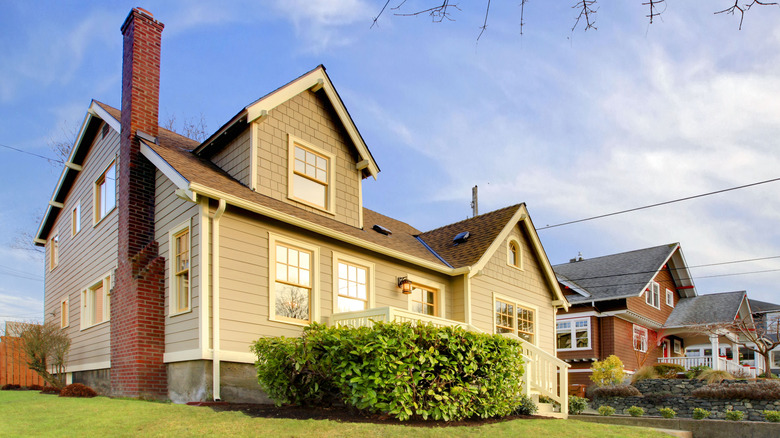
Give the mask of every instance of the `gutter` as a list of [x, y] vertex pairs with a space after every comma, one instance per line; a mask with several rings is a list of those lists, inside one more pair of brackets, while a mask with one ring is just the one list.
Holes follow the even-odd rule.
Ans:
[[220, 401], [221, 397], [220, 393], [221, 387], [220, 360], [220, 317], [219, 313], [220, 309], [219, 302], [220, 297], [219, 252], [219, 223], [228, 203], [223, 199], [219, 199], [219, 204], [214, 214], [208, 214], [212, 221], [212, 261], [211, 265], [212, 273], [212, 284], [213, 348], [212, 368], [213, 376], [213, 401]]

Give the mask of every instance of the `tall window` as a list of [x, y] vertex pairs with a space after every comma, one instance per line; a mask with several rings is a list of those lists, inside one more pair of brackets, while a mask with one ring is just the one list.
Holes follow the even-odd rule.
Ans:
[[437, 290], [431, 289], [418, 285], [414, 285], [412, 291], [411, 297], [412, 309], [415, 312], [433, 316], [439, 316], [437, 311], [438, 305], [437, 299], [438, 292]]
[[61, 328], [65, 328], [69, 326], [69, 299], [65, 299], [61, 301]]
[[524, 306], [512, 301], [497, 298], [494, 300], [495, 306], [495, 329], [496, 333], [512, 333], [534, 344], [535, 336], [535, 310]]
[[72, 210], [72, 235], [76, 235], [80, 231], [81, 227], [80, 201]]
[[325, 209], [329, 209], [329, 181], [328, 176], [330, 171], [328, 157], [315, 152], [294, 142], [294, 159], [292, 185], [293, 187], [292, 191], [293, 197], [318, 207]]
[[495, 321], [497, 333], [515, 333], [514, 322], [515, 317], [514, 312], [514, 305], [500, 300], [496, 300], [496, 321]]
[[646, 303], [656, 308], [660, 308], [660, 286], [657, 282], [652, 282], [649, 289], [646, 292]]
[[59, 240], [58, 235], [54, 235], [50, 240], [50, 254], [49, 252], [50, 260], [50, 270], [54, 269], [58, 264], [58, 256], [59, 248], [58, 250]]
[[647, 352], [648, 346], [648, 330], [645, 328], [637, 325], [633, 325], [633, 338], [634, 350], [642, 352]]
[[338, 290], [337, 301], [337, 306], [338, 312], [343, 312], [364, 310], [368, 308], [367, 268], [353, 264], [339, 261], [337, 269], [338, 281], [337, 286]]
[[508, 247], [508, 265], [518, 268], [522, 268], [522, 264], [520, 248], [518, 242], [514, 240], [510, 240]]
[[590, 335], [589, 319], [582, 319], [562, 321], [557, 323], [557, 349], [586, 349], [590, 348]]
[[312, 253], [308, 251], [283, 244], [276, 244], [275, 253], [275, 314], [277, 318], [301, 322], [311, 322], [312, 268]]
[[671, 306], [669, 307], [674, 307], [674, 294], [672, 290], [666, 289], [665, 294], [666, 305]]
[[109, 320], [110, 314], [110, 297], [111, 277], [110, 274], [82, 291], [82, 301], [81, 305], [82, 313], [82, 329], [84, 329]]
[[172, 312], [182, 312], [190, 309], [190, 230], [188, 226], [187, 227], [173, 235], [173, 245], [174, 267], [172, 274], [174, 276], [173, 305]]
[[95, 221], [96, 223], [103, 219], [106, 215], [114, 209], [116, 205], [116, 175], [115, 162], [112, 162], [102, 175], [98, 179], [95, 183]]
[[527, 308], [518, 305], [517, 319], [518, 321], [518, 336], [534, 344], [535, 324], [535, 314], [534, 310]]

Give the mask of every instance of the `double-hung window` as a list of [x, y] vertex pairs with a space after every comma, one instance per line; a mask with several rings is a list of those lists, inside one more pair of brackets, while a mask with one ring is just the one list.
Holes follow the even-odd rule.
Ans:
[[660, 285], [656, 282], [652, 281], [649, 287], [646, 291], [646, 302], [647, 304], [660, 309]]
[[171, 294], [169, 314], [175, 314], [190, 311], [191, 295], [190, 273], [191, 245], [190, 223], [188, 221], [183, 224], [175, 228], [169, 233], [170, 251], [170, 258], [171, 262], [170, 269], [170, 296]]
[[634, 350], [642, 352], [647, 352], [648, 348], [648, 330], [645, 328], [637, 325], [633, 325], [633, 340]]
[[671, 289], [666, 289], [665, 293], [665, 297], [666, 305], [672, 307], [674, 307], [674, 293]]
[[495, 333], [512, 333], [523, 339], [535, 344], [536, 314], [536, 310], [509, 299], [494, 297], [495, 323]]
[[95, 213], [94, 222], [97, 223], [110, 213], [116, 206], [116, 169], [115, 162], [112, 162], [95, 182], [94, 211]]
[[274, 306], [276, 318], [296, 322], [311, 322], [312, 292], [312, 252], [282, 243], [277, 243], [275, 247], [275, 274], [274, 291], [275, 299]]
[[340, 260], [337, 264], [337, 312], [344, 312], [366, 310], [368, 307], [368, 268], [366, 267]]
[[561, 321], [557, 322], [557, 347], [559, 350], [572, 349], [586, 349], [590, 348], [590, 329], [589, 318], [577, 319]]
[[81, 328], [82, 330], [109, 320], [110, 318], [110, 300], [111, 274], [109, 273], [99, 280], [85, 289], [81, 293]]
[[288, 181], [289, 187], [289, 197], [294, 200], [333, 213], [333, 200], [332, 185], [333, 171], [332, 167], [334, 159], [332, 155], [312, 145], [306, 144], [301, 140], [289, 135], [289, 177]]

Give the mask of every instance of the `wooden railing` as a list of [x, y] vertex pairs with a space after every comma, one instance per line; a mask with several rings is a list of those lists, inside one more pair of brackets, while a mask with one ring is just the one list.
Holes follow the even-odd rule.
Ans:
[[481, 331], [465, 323], [450, 320], [388, 306], [388, 307], [375, 308], [363, 311], [346, 312], [333, 314], [330, 321], [334, 325], [353, 327], [360, 327], [371, 326], [375, 322], [410, 322], [414, 324], [421, 323], [429, 323], [437, 327], [458, 326], [468, 330], [480, 332]]
[[713, 357], [709, 356], [697, 356], [693, 357], [667, 357], [657, 358], [658, 362], [678, 364], [682, 366], [687, 370], [695, 366], [706, 366], [715, 369], [724, 370], [732, 374], [740, 376], [744, 375], [750, 378], [754, 378], [759, 374], [763, 372], [763, 367], [754, 367], [740, 364], [728, 359], [724, 357], [717, 357], [716, 367], [713, 363]]
[[695, 366], [705, 366], [713, 368], [713, 364], [712, 357], [708, 356], [700, 356], [696, 357], [663, 357], [657, 359], [659, 363], [670, 363], [680, 365], [684, 367], [687, 370]]

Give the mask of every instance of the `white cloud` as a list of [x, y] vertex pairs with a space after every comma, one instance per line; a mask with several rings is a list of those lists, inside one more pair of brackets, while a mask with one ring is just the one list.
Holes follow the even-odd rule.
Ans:
[[278, 0], [274, 2], [274, 7], [278, 12], [292, 23], [298, 36], [308, 43], [310, 50], [319, 51], [329, 47], [348, 45], [355, 40], [355, 36], [343, 28], [363, 21], [368, 29], [371, 17], [377, 13], [372, 10], [374, 6], [363, 0]]

